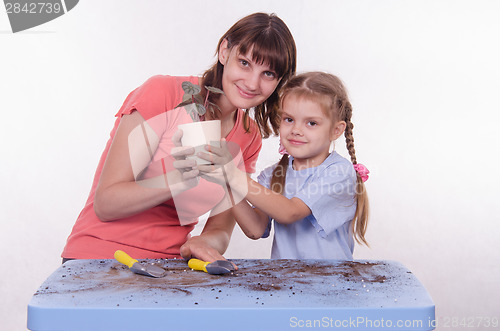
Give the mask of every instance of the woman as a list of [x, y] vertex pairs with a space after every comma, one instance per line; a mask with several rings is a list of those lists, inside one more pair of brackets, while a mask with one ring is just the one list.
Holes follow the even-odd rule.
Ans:
[[[200, 236], [189, 236], [198, 217], [203, 214], [197, 207], [190, 215], [193, 221], [181, 224], [174, 199], [182, 194], [191, 196], [193, 208], [199, 204], [214, 207], [222, 200], [221, 192], [206, 195], [209, 183], [183, 182], [182, 173], [173, 167], [172, 143], [178, 142], [177, 125], [187, 121], [185, 112], [179, 112], [177, 106], [185, 100], [186, 90], [181, 87], [188, 82], [192, 85], [207, 86], [222, 90], [223, 94], [210, 92], [205, 88], [201, 88], [200, 94], [209, 106], [205, 119], [219, 119], [221, 123], [221, 137], [239, 145], [247, 173], [255, 172], [255, 162], [260, 151], [262, 137], [267, 138], [272, 132], [276, 133], [278, 125], [278, 95], [283, 84], [295, 73], [296, 61], [296, 49], [292, 35], [283, 21], [274, 15], [257, 13], [247, 16], [236, 23], [220, 38], [217, 49], [217, 62], [200, 77], [184, 77], [154, 76], [130, 93], [117, 115], [117, 120], [98, 166], [90, 194], [85, 206], [78, 218], [62, 254], [63, 260], [111, 258], [116, 250], [121, 249], [136, 258], [186, 258], [195, 257], [207, 261], [223, 259], [222, 255], [227, 247], [235, 222], [230, 210], [211, 214]], [[160, 168], [160, 160], [164, 175], [181, 179], [176, 185], [171, 179], [162, 187], [149, 187], [146, 180], [140, 181], [150, 169]], [[131, 157], [136, 144], [134, 139], [136, 132], [143, 132], [151, 158], [148, 164]], [[249, 118], [247, 109], [255, 108], [255, 121]], [[189, 167], [191, 161], [185, 160], [176, 168]], [[163, 161], [170, 157], [172, 162], [167, 164]], [[142, 171], [136, 169], [138, 164]]]

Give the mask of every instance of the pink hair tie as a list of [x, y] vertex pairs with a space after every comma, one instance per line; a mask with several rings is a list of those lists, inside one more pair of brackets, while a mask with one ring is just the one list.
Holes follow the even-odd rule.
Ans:
[[283, 155], [285, 154], [289, 154], [286, 150], [284, 146], [283, 146], [281, 142], [280, 141], [279, 150], [279, 154]]
[[367, 179], [368, 181], [369, 176], [367, 175], [371, 172], [362, 164], [355, 164], [353, 165], [356, 172], [358, 173], [364, 183]]

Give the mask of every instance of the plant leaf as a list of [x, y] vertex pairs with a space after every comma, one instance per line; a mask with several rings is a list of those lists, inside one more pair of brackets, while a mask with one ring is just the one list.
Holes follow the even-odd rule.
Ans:
[[220, 111], [221, 111], [220, 107], [216, 104], [211, 102], [208, 103], [213, 107], [216, 108]]
[[194, 99], [196, 103], [201, 104], [203, 103], [203, 99], [201, 95], [199, 94], [197, 94], [193, 96]]
[[203, 105], [199, 104], [196, 104], [197, 110], [199, 115], [201, 116], [205, 114], [206, 114], [206, 109]]
[[221, 90], [217, 88], [209, 86], [205, 86], [205, 88], [209, 91], [213, 93], [219, 94], [223, 94], [225, 93]]
[[189, 114], [191, 117], [193, 121], [194, 122], [198, 122], [199, 120], [199, 118], [196, 112], [190, 112]]
[[181, 85], [185, 93], [188, 94], [192, 95], [197, 94], [201, 92], [201, 88], [199, 86], [192, 83], [188, 81], [184, 81]]
[[186, 111], [190, 116], [194, 122], [199, 121], [199, 116], [197, 112], [197, 108], [194, 103], [193, 105], [192, 103], [188, 105], [186, 105], [185, 109]]
[[190, 98], [189, 100], [181, 102], [182, 103], [178, 104], [175, 108], [184, 107], [189, 105], [193, 103], [192, 102]]

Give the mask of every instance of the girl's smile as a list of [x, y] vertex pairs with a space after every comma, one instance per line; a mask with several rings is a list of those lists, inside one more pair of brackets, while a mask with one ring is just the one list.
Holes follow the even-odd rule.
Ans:
[[290, 144], [291, 143], [293, 145], [302, 145], [306, 143], [305, 141], [292, 140], [288, 140]]

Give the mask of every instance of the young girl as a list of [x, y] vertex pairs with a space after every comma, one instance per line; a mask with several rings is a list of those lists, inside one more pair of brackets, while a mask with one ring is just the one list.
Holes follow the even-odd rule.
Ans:
[[[170, 185], [166, 183], [161, 187], [149, 187], [138, 182], [136, 173], [145, 174], [153, 166], [163, 167], [164, 173], [182, 176], [182, 172], [173, 169], [171, 152], [177, 126], [190, 118], [185, 111], [177, 111], [189, 91], [198, 89], [201, 98], [211, 105], [206, 111], [205, 120], [218, 119], [221, 123], [221, 136], [238, 145], [242, 152], [245, 172], [252, 173], [261, 147], [261, 140], [277, 130], [278, 95], [282, 86], [295, 72], [296, 60], [296, 49], [292, 35], [283, 21], [273, 14], [256, 13], [243, 18], [234, 24], [221, 38], [217, 47], [217, 62], [200, 77], [154, 76], [129, 94], [118, 113], [116, 122], [98, 165], [89, 197], [73, 228], [62, 254], [63, 259], [91, 259], [112, 258], [117, 249], [123, 250], [135, 258], [175, 258], [195, 256], [206, 261], [220, 260], [228, 244], [235, 223], [229, 211], [210, 215], [202, 234], [198, 236], [190, 236], [198, 217], [218, 204], [222, 196], [220, 187], [212, 183], [199, 183], [192, 194], [191, 204], [182, 209], [184, 218], [190, 217], [189, 222], [181, 224], [177, 207], [172, 198], [182, 193], [191, 193], [189, 185]], [[250, 119], [246, 110], [255, 108], [255, 121]], [[223, 93], [208, 93], [205, 85]], [[201, 213], [198, 207], [201, 203], [206, 209]]]
[[[366, 243], [365, 236], [368, 214], [368, 200], [363, 182], [368, 178], [368, 170], [356, 160], [351, 118], [352, 110], [346, 91], [341, 81], [335, 76], [320, 72], [310, 72], [293, 77], [284, 88], [281, 98], [281, 122], [279, 130], [283, 156], [279, 163], [264, 170], [258, 177], [259, 184], [247, 177], [229, 163], [224, 163], [226, 151], [212, 147], [207, 148], [218, 157], [203, 156], [216, 164], [226, 164], [225, 169], [232, 195], [246, 198], [232, 208], [235, 218], [246, 235], [253, 239], [269, 236], [270, 220], [274, 220], [274, 237], [271, 258], [353, 259], [354, 238], [360, 243]], [[331, 144], [344, 133], [351, 162], [334, 151], [330, 153]], [[202, 176], [222, 184], [222, 178], [209, 166], [199, 166]]]

